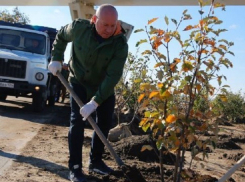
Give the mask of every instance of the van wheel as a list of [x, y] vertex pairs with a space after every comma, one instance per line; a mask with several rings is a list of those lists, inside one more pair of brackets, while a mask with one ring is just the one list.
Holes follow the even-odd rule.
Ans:
[[41, 92], [33, 93], [33, 99], [32, 101], [33, 109], [35, 112], [39, 112], [43, 111], [46, 104], [47, 98], [47, 92], [45, 91], [43, 92]]
[[0, 93], [0, 101], [2, 101], [6, 100], [7, 96], [7, 94]]

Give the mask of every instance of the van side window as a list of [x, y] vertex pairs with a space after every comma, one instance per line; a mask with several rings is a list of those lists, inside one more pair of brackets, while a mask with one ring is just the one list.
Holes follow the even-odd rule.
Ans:
[[20, 37], [18, 35], [6, 34], [2, 34], [2, 44], [11, 45], [17, 47], [20, 43]]

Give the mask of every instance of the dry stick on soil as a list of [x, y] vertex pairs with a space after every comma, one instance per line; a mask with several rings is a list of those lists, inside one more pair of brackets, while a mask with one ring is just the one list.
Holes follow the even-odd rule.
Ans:
[[[146, 181], [139, 171], [138, 171], [136, 167], [132, 167], [125, 165], [121, 159], [118, 156], [115, 151], [105, 137], [91, 116], [90, 116], [87, 118], [90, 124], [93, 128], [105, 146], [106, 146], [110, 153], [113, 157], [118, 165], [122, 170], [126, 177], [126, 178], [132, 182], [146, 182]], [[83, 107], [84, 104], [82, 102], [77, 95], [69, 85], [68, 83], [58, 70], [57, 74], [56, 74], [59, 79], [66, 88], [71, 95], [79, 106], [79, 107]]]

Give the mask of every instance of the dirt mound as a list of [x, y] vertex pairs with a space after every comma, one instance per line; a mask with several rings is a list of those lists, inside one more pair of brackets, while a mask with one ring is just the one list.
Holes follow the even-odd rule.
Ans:
[[[45, 123], [34, 138], [28, 144], [22, 151], [22, 153], [16, 156], [12, 166], [0, 180], [2, 182], [11, 182], [15, 181], [28, 182], [68, 182], [67, 178], [69, 171], [67, 166], [68, 162], [68, 145], [67, 138], [70, 112], [69, 107], [60, 107], [55, 109], [57, 116]], [[185, 181], [192, 182], [214, 182], [221, 177], [243, 156], [245, 148], [245, 128], [244, 124], [232, 124], [232, 126], [222, 125], [219, 126], [222, 132], [219, 135], [217, 146], [215, 150], [210, 145], [207, 159], [203, 160], [202, 154], [198, 155], [192, 160], [191, 169], [189, 172], [191, 157], [191, 151], [186, 151], [184, 171], [181, 175], [185, 177]], [[155, 142], [151, 140], [148, 135], [134, 135], [130, 137], [122, 139], [120, 141], [111, 143], [116, 152], [125, 164], [138, 169], [147, 182], [161, 182], [160, 168], [157, 149], [141, 151], [143, 145], [148, 145], [155, 146]], [[107, 150], [103, 157], [106, 164], [115, 170], [111, 175], [103, 176], [91, 173], [88, 173], [88, 163], [90, 148], [91, 137], [93, 130], [90, 128], [85, 128], [85, 135], [83, 153], [83, 169], [88, 179], [88, 182], [128, 182], [122, 171], [118, 166], [115, 161]], [[164, 177], [165, 181], [172, 182], [173, 168], [174, 170], [175, 155], [170, 153], [164, 154], [163, 160], [164, 166]], [[245, 165], [244, 165], [234, 173], [228, 181], [231, 182], [243, 182], [245, 178]], [[11, 157], [13, 153], [5, 153], [2, 150], [1, 155]], [[212, 134], [204, 136], [209, 138]]]

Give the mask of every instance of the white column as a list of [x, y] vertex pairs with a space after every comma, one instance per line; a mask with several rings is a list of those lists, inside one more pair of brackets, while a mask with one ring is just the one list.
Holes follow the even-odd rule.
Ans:
[[73, 20], [78, 18], [87, 19], [91, 19], [91, 18], [95, 13], [94, 5], [93, 3], [89, 3], [82, 0], [73, 0], [73, 1], [69, 3], [70, 11], [72, 19]]

